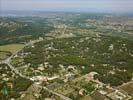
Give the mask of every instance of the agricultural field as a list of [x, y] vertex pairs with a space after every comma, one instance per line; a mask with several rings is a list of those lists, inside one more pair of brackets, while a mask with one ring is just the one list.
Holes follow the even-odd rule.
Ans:
[[120, 89], [122, 89], [127, 92], [127, 93], [132, 95], [133, 97], [133, 90], [132, 92], [133, 88], [133, 82], [128, 82], [130, 83], [122, 84], [124, 85], [120, 86]]
[[24, 46], [24, 44], [7, 44], [9, 45], [4, 45], [0, 46], [0, 51], [5, 51], [9, 52], [14, 53], [19, 50], [23, 48]]
[[0, 60], [3, 60], [9, 57], [10, 55], [11, 57], [11, 52], [5, 51], [0, 51]]

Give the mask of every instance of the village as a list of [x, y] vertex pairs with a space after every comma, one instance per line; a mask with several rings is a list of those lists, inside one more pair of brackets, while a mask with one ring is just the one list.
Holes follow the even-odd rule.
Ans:
[[132, 66], [133, 52], [132, 43], [133, 45], [132, 36], [132, 18], [119, 17], [95, 15], [81, 14], [64, 14], [57, 14], [49, 15], [45, 18], [41, 17], [27, 17], [8, 19], [1, 18], [0, 27], [4, 33], [9, 33], [0, 38], [0, 100], [133, 100], [133, 71]]

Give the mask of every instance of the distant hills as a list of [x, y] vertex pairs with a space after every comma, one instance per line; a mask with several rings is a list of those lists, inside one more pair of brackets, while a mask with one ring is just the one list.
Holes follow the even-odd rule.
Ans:
[[18, 10], [12, 10], [10, 11], [0, 11], [0, 16], [6, 16], [4, 17], [9, 16], [13, 17], [17, 17], [21, 16], [19, 17], [32, 16], [37, 16], [44, 17], [48, 15], [60, 13], [86, 13], [95, 14], [93, 13], [98, 14], [103, 14], [106, 15], [104, 14], [108, 15], [119, 16], [124, 16], [133, 17], [133, 13], [128, 12], [130, 13], [111, 13], [97, 12], [89, 12], [85, 11], [87, 12], [73, 11], [44, 11], [38, 10], [32, 11], [28, 10], [30, 11]]

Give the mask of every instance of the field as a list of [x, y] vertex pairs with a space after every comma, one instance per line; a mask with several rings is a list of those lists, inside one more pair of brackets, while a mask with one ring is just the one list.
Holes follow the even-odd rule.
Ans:
[[127, 93], [132, 95], [133, 97], [133, 82], [130, 82], [126, 84], [121, 86], [120, 88], [127, 92]]
[[8, 44], [10, 45], [6, 45], [0, 46], [0, 51], [7, 51], [13, 53], [20, 49], [24, 47], [24, 44]]
[[0, 51], [0, 60], [6, 59], [7, 57], [11, 55], [11, 53], [9, 52]]

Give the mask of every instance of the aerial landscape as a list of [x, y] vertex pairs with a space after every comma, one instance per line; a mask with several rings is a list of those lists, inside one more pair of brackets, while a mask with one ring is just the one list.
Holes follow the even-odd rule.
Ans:
[[124, 1], [118, 0], [74, 0], [23, 0], [24, 1], [16, 0], [1, 0], [0, 6], [0, 100], [133, 100], [133, 5], [132, 7], [133, 1], [131, 0]]

